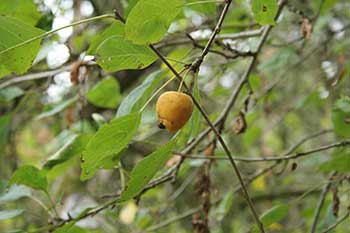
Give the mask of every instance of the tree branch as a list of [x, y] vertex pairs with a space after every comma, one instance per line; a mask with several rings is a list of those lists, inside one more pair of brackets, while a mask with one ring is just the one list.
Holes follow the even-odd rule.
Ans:
[[[312, 225], [310, 232], [313, 233], [315, 233], [317, 225], [317, 224], [322, 207], [326, 196], [329, 191], [329, 190], [331, 186], [332, 182], [328, 182], [324, 187], [321, 194], [315, 211], [314, 214]], [[336, 173], [337, 172], [332, 172], [331, 176], [329, 178], [330, 181]]]

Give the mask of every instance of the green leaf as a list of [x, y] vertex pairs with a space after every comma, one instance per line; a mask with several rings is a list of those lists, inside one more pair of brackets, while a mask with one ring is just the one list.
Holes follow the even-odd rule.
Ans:
[[[191, 128], [192, 132], [191, 133], [192, 137], [196, 137], [198, 134], [200, 130], [201, 120], [200, 122], [201, 116], [201, 115], [198, 109], [199, 108], [195, 108], [192, 115], [191, 120]], [[193, 94], [196, 100], [200, 103], [201, 103], [201, 98], [199, 89], [197, 80], [196, 82], [195, 80], [194, 91], [193, 89]]]
[[14, 201], [15, 201], [23, 197], [26, 197], [31, 195], [31, 191], [28, 187], [21, 185], [12, 185], [8, 190], [0, 195], [0, 204], [3, 203]]
[[47, 191], [47, 187], [48, 185], [46, 175], [44, 172], [33, 166], [29, 165], [25, 165], [17, 169], [10, 179], [9, 184], [9, 185], [16, 184], [21, 184], [25, 185], [34, 189], [42, 190], [45, 192]]
[[0, 159], [2, 153], [5, 148], [6, 143], [7, 145], [9, 131], [10, 127], [10, 123], [12, 118], [12, 114], [10, 113], [8, 113], [0, 117]]
[[175, 18], [180, 12], [182, 8], [182, 2], [178, 0], [139, 0], [135, 6], [134, 6], [129, 14], [127, 19], [125, 28], [126, 38], [136, 44], [147, 44], [159, 42], [163, 38], [169, 27]]
[[88, 54], [96, 54], [97, 62], [102, 68], [108, 71], [117, 71], [127, 69], [141, 69], [146, 67], [154, 62], [158, 58], [149, 47], [145, 46], [132, 44], [131, 42], [126, 40], [124, 36], [124, 26], [121, 22], [117, 21], [107, 28], [101, 35], [96, 37], [93, 41], [88, 51]]
[[230, 192], [227, 192], [219, 204], [216, 210], [216, 217], [220, 222], [223, 219], [230, 209], [232, 205], [233, 201], [234, 193], [232, 191], [228, 191]]
[[125, 17], [127, 17], [132, 9], [136, 4], [139, 0], [128, 0], [127, 3], [128, 1], [128, 5], [125, 10]]
[[31, 0], [1, 0], [0, 8], [0, 12], [5, 15], [9, 16], [14, 17], [23, 21], [32, 26], [34, 26], [38, 21], [41, 16], [37, 9], [37, 7], [35, 3]]
[[118, 153], [122, 151], [126, 147], [133, 137], [137, 130], [140, 123], [141, 113], [136, 113], [127, 115], [114, 119], [109, 123], [102, 126], [92, 138], [87, 145], [84, 151], [83, 151], [81, 167], [82, 167], [81, 180], [86, 180], [90, 178], [95, 175], [98, 170], [103, 167], [113, 159], [114, 161], [118, 161], [119, 159]]
[[350, 110], [350, 102], [349, 98], [344, 97], [336, 101], [335, 107], [332, 112], [332, 120], [334, 128], [334, 130], [337, 136], [346, 138], [350, 137], [350, 113], [349, 108]]
[[116, 79], [111, 76], [109, 76], [96, 84], [87, 94], [87, 97], [88, 101], [95, 105], [99, 107], [108, 108], [116, 108], [118, 103], [119, 103], [121, 97], [120, 94], [120, 89], [119, 84], [116, 80]]
[[56, 233], [83, 233], [87, 232], [87, 231], [79, 227], [75, 226], [76, 222], [83, 216], [87, 214], [93, 208], [86, 208], [76, 216], [73, 215], [73, 220], [62, 226], [58, 228], [53, 232]]
[[62, 111], [73, 104], [74, 103], [78, 100], [78, 96], [74, 96], [76, 97], [71, 98], [53, 106], [52, 107], [51, 109], [40, 114], [35, 118], [38, 120], [48, 117], [52, 116]]
[[349, 172], [350, 170], [350, 151], [348, 150], [336, 150], [335, 154], [334, 152], [331, 159], [327, 161], [323, 162], [325, 163], [321, 165], [320, 169], [323, 171], [328, 172], [332, 171], [345, 172]]
[[187, 5], [185, 5], [191, 9], [204, 14], [215, 14], [216, 12], [216, 3], [214, 2], [209, 2], [211, 1], [206, 2], [201, 0], [187, 0]]
[[0, 90], [0, 102], [8, 102], [24, 94], [24, 92], [21, 88], [17, 87], [9, 87]]
[[27, 24], [17, 19], [8, 16], [0, 15], [0, 78], [6, 75], [13, 73], [21, 74], [27, 71], [28, 68], [30, 67], [40, 48], [40, 44], [41, 40], [36, 40], [23, 46], [4, 52], [4, 50], [21, 43], [27, 40], [39, 35], [43, 33], [44, 31]]
[[117, 21], [113, 23], [107, 28], [99, 35], [98, 35], [93, 39], [91, 44], [87, 52], [87, 54], [88, 54], [92, 55], [96, 53], [96, 49], [100, 46], [101, 43], [110, 37], [113, 36], [117, 35], [124, 36], [124, 24], [119, 21]]
[[5, 220], [16, 217], [17, 216], [18, 216], [24, 212], [24, 210], [22, 209], [16, 209], [16, 210], [0, 211], [0, 220]]
[[346, 113], [350, 113], [350, 98], [345, 96], [341, 98], [336, 101], [335, 105], [337, 109], [341, 110], [341, 111]]
[[86, 233], [88, 232], [84, 229], [74, 225], [68, 224], [65, 225], [55, 230], [54, 233]]
[[167, 160], [171, 157], [173, 149], [177, 140], [174, 139], [162, 146], [154, 152], [149, 155], [138, 163], [132, 171], [130, 177], [131, 177], [126, 186], [120, 197], [120, 202], [126, 201], [132, 198], [141, 192], [144, 187], [148, 184], [155, 175], [164, 165]]
[[264, 213], [262, 215], [260, 218], [261, 221], [264, 226], [267, 227], [271, 225], [273, 223], [275, 223], [283, 219], [284, 218], [288, 215], [289, 207], [288, 205], [284, 204], [279, 204], [281, 205], [277, 205], [268, 210]]
[[132, 44], [124, 39], [124, 37], [116, 35], [108, 38], [97, 48], [97, 63], [105, 70], [110, 72], [128, 69], [142, 69], [148, 66], [154, 62], [158, 58], [149, 47], [141, 45]]
[[90, 140], [93, 136], [93, 134], [83, 134], [78, 136], [74, 137], [68, 142], [58, 151], [52, 156], [48, 159], [48, 161], [44, 164], [43, 168], [49, 170], [56, 166], [65, 162], [66, 162], [74, 157], [80, 156], [86, 146]]
[[252, 0], [252, 8], [256, 22], [262, 25], [270, 24], [271, 25], [275, 25], [275, 19], [278, 9], [278, 7], [277, 0]]
[[163, 73], [160, 71], [156, 71], [148, 75], [141, 85], [132, 90], [124, 99], [121, 103], [118, 109], [116, 116], [119, 117], [130, 113], [139, 111], [146, 102], [148, 98], [149, 98], [156, 87], [163, 78]]

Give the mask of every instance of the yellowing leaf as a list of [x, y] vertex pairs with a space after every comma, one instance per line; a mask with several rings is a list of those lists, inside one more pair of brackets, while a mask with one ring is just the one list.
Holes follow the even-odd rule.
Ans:
[[123, 223], [126, 224], [130, 224], [134, 221], [138, 208], [134, 201], [130, 201], [122, 208], [119, 216], [119, 220]]
[[261, 176], [259, 177], [255, 180], [251, 183], [253, 184], [251, 184], [254, 189], [258, 191], [262, 191], [266, 190], [266, 185], [265, 176]]

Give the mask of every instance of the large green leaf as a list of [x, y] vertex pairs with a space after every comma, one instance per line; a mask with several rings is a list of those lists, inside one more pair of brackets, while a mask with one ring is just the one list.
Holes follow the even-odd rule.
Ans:
[[124, 36], [124, 24], [119, 21], [115, 21], [99, 35], [96, 35], [96, 36], [92, 41], [87, 53], [88, 54], [92, 55], [96, 53], [96, 50], [100, 45], [103, 41], [112, 36], [118, 35], [123, 36]]
[[0, 211], [0, 220], [5, 220], [16, 217], [17, 216], [23, 213], [25, 211], [22, 209], [17, 209], [15, 210], [10, 210], [4, 211]]
[[144, 80], [142, 84], [132, 90], [124, 99], [118, 108], [118, 110], [116, 116], [119, 117], [128, 114], [132, 112], [136, 112], [140, 110], [157, 86], [162, 79], [164, 74], [160, 71], [155, 71], [147, 76], [145, 80]]
[[334, 128], [334, 130], [337, 136], [346, 138], [350, 137], [350, 99], [345, 97], [338, 99], [337, 101], [334, 108], [332, 112], [332, 120]]
[[23, 21], [30, 25], [34, 26], [38, 21], [41, 16], [37, 9], [37, 7], [33, 0], [1, 0], [0, 8], [0, 12], [3, 14], [14, 17]]
[[87, 97], [88, 101], [95, 105], [99, 107], [108, 108], [116, 108], [121, 98], [120, 93], [120, 89], [119, 84], [116, 80], [116, 79], [111, 76], [109, 76], [96, 84], [87, 94]]
[[252, 8], [256, 22], [262, 25], [271, 24], [269, 25], [274, 25], [275, 23], [275, 19], [278, 9], [278, 7], [277, 0], [252, 0]]
[[86, 146], [90, 140], [92, 138], [93, 134], [83, 134], [73, 138], [68, 142], [58, 151], [52, 156], [48, 159], [48, 161], [44, 164], [43, 168], [49, 170], [58, 165], [66, 162], [74, 157], [80, 156]]
[[94, 39], [87, 53], [96, 55], [96, 60], [99, 65], [104, 69], [108, 71], [117, 71], [125, 69], [141, 69], [146, 67], [154, 62], [158, 58], [149, 47], [142, 45], [136, 45], [125, 39], [124, 34], [124, 24], [118, 21], [114, 23]]
[[23, 46], [4, 52], [7, 49], [43, 33], [44, 31], [27, 24], [17, 19], [8, 16], [0, 15], [0, 78], [8, 74], [14, 73], [21, 74], [27, 71], [27, 70], [31, 65], [39, 50], [40, 46], [40, 40], [36, 40]]
[[134, 6], [129, 14], [127, 19], [125, 28], [126, 38], [137, 44], [147, 44], [159, 42], [164, 36], [168, 29], [170, 25], [181, 10], [183, 5], [181, 1], [177, 0], [139, 0], [135, 6]]
[[262, 223], [265, 227], [267, 227], [273, 223], [275, 223], [281, 220], [287, 216], [288, 215], [289, 207], [288, 205], [284, 204], [279, 204], [281, 205], [277, 205], [268, 210], [264, 213], [262, 215], [260, 218]]
[[97, 49], [97, 62], [104, 70], [111, 71], [117, 71], [127, 69], [142, 69], [148, 66], [154, 62], [158, 58], [151, 49], [146, 46], [132, 44], [124, 39], [125, 38], [121, 36], [118, 35], [107, 38]]
[[102, 126], [98, 131], [92, 138], [87, 145], [82, 155], [82, 159], [81, 168], [82, 166], [81, 180], [85, 180], [90, 178], [95, 175], [98, 170], [106, 165], [106, 162], [110, 162], [112, 160], [118, 160], [119, 158], [118, 153], [122, 151], [126, 147], [133, 137], [137, 130], [140, 123], [141, 113], [136, 113], [127, 115], [114, 119], [109, 123]]
[[9, 184], [9, 185], [16, 184], [22, 184], [35, 189], [42, 190], [46, 192], [47, 191], [47, 187], [48, 185], [46, 175], [44, 171], [42, 171], [35, 167], [30, 165], [26, 165], [17, 169], [10, 179]]
[[141, 192], [143, 188], [147, 185], [158, 171], [164, 166], [165, 162], [169, 159], [172, 154], [172, 151], [176, 143], [176, 139], [174, 139], [162, 146], [154, 152], [149, 155], [138, 163], [132, 171], [130, 177], [131, 177], [126, 186], [120, 197], [120, 202], [128, 200], [132, 198]]

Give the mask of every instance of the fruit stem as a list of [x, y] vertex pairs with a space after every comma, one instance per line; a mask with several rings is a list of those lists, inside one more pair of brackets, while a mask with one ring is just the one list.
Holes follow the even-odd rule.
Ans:
[[[163, 89], [178, 76], [175, 75], [173, 76], [158, 89], [157, 90], [146, 102], [140, 110], [140, 112], [143, 112], [146, 107], [159, 92]], [[181, 70], [180, 73], [180, 74], [186, 70], [186, 68], [185, 68]]]
[[180, 83], [177, 91], [180, 92], [183, 85], [184, 81], [185, 80], [187, 76], [190, 71], [190, 69], [188, 69], [184, 77], [184, 79], [183, 77]]

